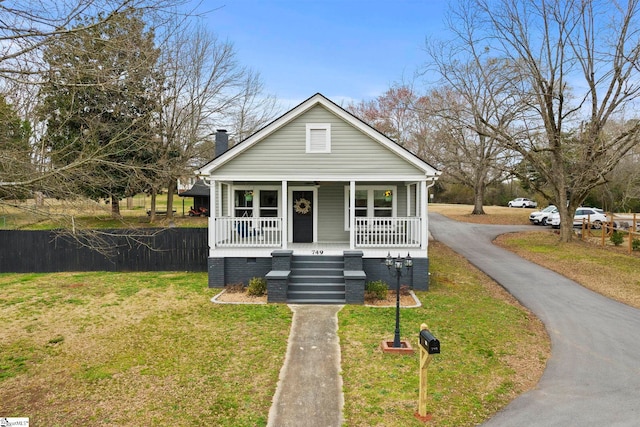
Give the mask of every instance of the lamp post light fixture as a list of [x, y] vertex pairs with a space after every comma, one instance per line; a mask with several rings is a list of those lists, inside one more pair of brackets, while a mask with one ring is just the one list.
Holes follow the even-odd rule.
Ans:
[[[388, 255], [385, 261], [385, 264], [390, 272], [394, 272], [397, 280], [396, 287], [396, 311], [395, 328], [393, 348], [401, 348], [400, 331], [400, 326], [399, 322], [400, 318], [400, 279], [402, 276], [403, 267], [407, 269], [407, 274], [413, 266], [413, 261], [409, 253], [406, 258], [401, 258], [400, 255], [394, 260], [388, 251]], [[395, 270], [391, 270], [393, 266]]]

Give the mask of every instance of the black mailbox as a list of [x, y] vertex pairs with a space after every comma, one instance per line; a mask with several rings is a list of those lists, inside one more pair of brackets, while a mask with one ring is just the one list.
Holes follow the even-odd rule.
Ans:
[[434, 337], [428, 329], [424, 329], [420, 331], [420, 345], [430, 354], [440, 354], [440, 344], [439, 340]]

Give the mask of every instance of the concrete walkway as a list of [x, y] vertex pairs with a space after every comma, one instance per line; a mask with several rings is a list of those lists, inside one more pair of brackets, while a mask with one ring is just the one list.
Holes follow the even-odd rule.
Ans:
[[289, 305], [294, 313], [285, 360], [269, 415], [267, 427], [339, 427], [342, 423], [342, 411], [344, 402], [340, 364], [341, 359], [339, 341], [337, 334], [338, 326], [337, 313], [342, 309], [343, 305]]
[[492, 426], [640, 426], [640, 311], [597, 294], [562, 276], [523, 259], [492, 244], [494, 237], [507, 232], [530, 229], [534, 226], [497, 226], [461, 223], [433, 213], [429, 216], [431, 232], [434, 238], [452, 248], [499, 283], [540, 318], [546, 326], [552, 345], [552, 353], [544, 373], [537, 387], [515, 399], [503, 410], [484, 425]]

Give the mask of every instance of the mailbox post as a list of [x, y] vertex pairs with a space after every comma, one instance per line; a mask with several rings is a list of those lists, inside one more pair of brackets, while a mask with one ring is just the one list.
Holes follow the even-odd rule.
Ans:
[[420, 327], [419, 339], [420, 341], [420, 372], [419, 395], [419, 401], [418, 414], [416, 414], [419, 418], [426, 421], [430, 418], [427, 413], [427, 407], [428, 367], [432, 354], [440, 354], [440, 341], [434, 337], [428, 329], [427, 325], [423, 323]]

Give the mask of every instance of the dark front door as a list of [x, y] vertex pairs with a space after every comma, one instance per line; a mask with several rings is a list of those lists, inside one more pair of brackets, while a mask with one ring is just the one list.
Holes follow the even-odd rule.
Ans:
[[315, 208], [313, 205], [313, 191], [292, 191], [292, 197], [293, 241], [295, 243], [308, 243], [313, 242], [313, 211]]

